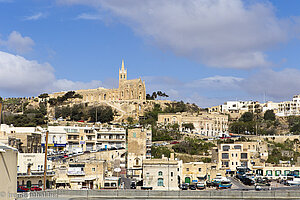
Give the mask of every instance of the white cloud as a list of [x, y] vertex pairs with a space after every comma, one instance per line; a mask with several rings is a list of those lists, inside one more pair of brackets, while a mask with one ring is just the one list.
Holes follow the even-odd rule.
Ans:
[[86, 89], [91, 88], [95, 88], [99, 87], [103, 84], [99, 81], [94, 80], [89, 82], [82, 82], [76, 81], [76, 82], [64, 79], [56, 79], [53, 68], [50, 64], [46, 63], [39, 63], [33, 60], [28, 60], [21, 56], [19, 56], [0, 51], [0, 90], [2, 94], [5, 93], [5, 94], [21, 96], [28, 96], [37, 95], [43, 92], [50, 92], [66, 90]]
[[40, 12], [38, 13], [37, 13], [33, 15], [24, 17], [24, 20], [31, 21], [32, 20], [36, 20], [46, 17], [46, 14], [41, 12]]
[[186, 86], [190, 88], [202, 88], [218, 90], [233, 90], [238, 88], [239, 87], [239, 83], [243, 80], [243, 78], [228, 76], [222, 76], [216, 75], [216, 76], [204, 78], [202, 79], [192, 81], [187, 83]]
[[191, 58], [199, 61], [209, 66], [220, 67], [246, 69], [244, 68], [262, 67], [270, 65], [264, 52], [272, 47], [288, 40], [294, 27], [290, 19], [280, 19], [276, 17], [274, 8], [270, 3], [254, 1], [252, 4], [247, 4], [240, 0], [166, 0], [162, 1], [158, 0], [148, 0], [144, 1], [136, 0], [58, 0], [57, 2], [68, 5], [79, 4], [88, 5], [98, 9], [100, 14], [104, 13], [103, 10], [109, 11], [122, 22], [130, 26], [134, 31], [142, 36], [146, 39], [152, 41], [161, 48], [173, 51], [177, 55]]
[[20, 54], [22, 54], [30, 52], [35, 44], [33, 40], [29, 37], [25, 36], [24, 38], [19, 32], [16, 31], [14, 31], [10, 33], [7, 40], [0, 40], [0, 45], [5, 46], [10, 50]]
[[249, 94], [256, 95], [263, 95], [265, 92], [267, 96], [272, 98], [276, 100], [291, 99], [294, 94], [300, 94], [300, 70], [287, 68], [280, 71], [276, 71], [269, 69], [264, 70], [249, 77], [241, 82], [241, 88], [245, 89]]
[[83, 13], [79, 15], [75, 18], [77, 19], [92, 20], [103, 20], [103, 17], [99, 14], [95, 14]]

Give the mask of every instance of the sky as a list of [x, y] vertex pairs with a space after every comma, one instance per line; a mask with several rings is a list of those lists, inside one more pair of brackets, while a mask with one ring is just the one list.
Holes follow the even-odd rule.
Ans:
[[218, 105], [230, 100], [284, 101], [292, 99], [293, 95], [300, 94], [300, 1], [295, 0], [136, 0], [0, 0], [0, 97], [11, 97], [36, 96], [45, 93], [102, 87], [113, 88], [118, 87], [118, 72], [123, 58], [128, 72], [128, 79], [140, 78], [146, 82], [147, 93], [160, 90], [168, 94], [170, 100], [181, 100], [204, 107]]

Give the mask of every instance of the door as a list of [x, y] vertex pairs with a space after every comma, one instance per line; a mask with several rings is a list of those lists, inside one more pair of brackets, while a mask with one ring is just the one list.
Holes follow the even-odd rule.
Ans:
[[185, 183], [190, 183], [190, 177], [186, 177], [185, 179]]

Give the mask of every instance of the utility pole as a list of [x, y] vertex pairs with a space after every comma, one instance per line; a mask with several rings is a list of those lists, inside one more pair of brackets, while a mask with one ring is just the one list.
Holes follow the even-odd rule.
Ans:
[[47, 173], [46, 175], [47, 171], [47, 155], [48, 141], [48, 133], [49, 133], [47, 129], [46, 133], [45, 144], [45, 153], [44, 168], [44, 182], [43, 189], [45, 192], [46, 188], [46, 177]]

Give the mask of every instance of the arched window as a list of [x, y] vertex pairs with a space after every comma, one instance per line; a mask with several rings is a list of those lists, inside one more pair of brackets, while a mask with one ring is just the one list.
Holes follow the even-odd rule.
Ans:
[[139, 159], [136, 159], [136, 165], [139, 165]]
[[26, 183], [27, 188], [31, 188], [31, 181], [27, 181], [27, 185]]
[[158, 176], [163, 176], [163, 172], [161, 171], [159, 171], [158, 174]]
[[163, 178], [158, 178], [158, 180], [157, 185], [160, 186], [164, 186], [163, 182]]
[[22, 186], [26, 185], [25, 184], [24, 180], [22, 180]]
[[38, 183], [39, 187], [43, 186], [42, 185], [42, 180], [39, 180]]
[[17, 181], [17, 186], [19, 186], [19, 181]]
[[106, 94], [104, 94], [104, 100], [106, 100]]

